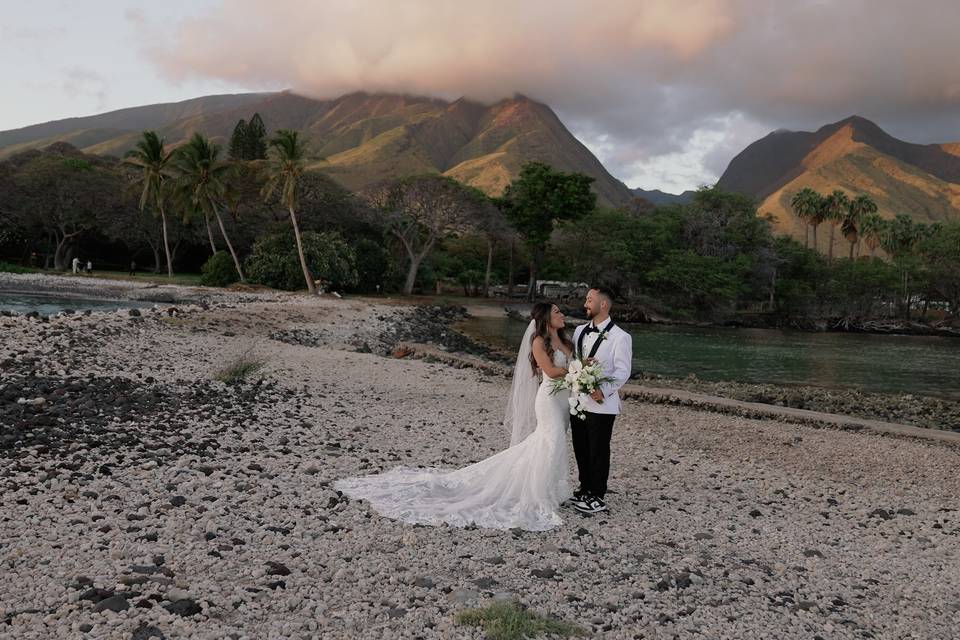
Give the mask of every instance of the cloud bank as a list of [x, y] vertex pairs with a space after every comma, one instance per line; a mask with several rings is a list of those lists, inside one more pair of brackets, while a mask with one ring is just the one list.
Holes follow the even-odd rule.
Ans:
[[960, 21], [960, 4], [950, 0], [867, 0], [787, 2], [760, 0], [606, 0], [600, 4], [569, 0], [486, 1], [468, 4], [436, 0], [314, 2], [310, 0], [227, 0], [207, 14], [173, 24], [149, 53], [164, 75], [175, 82], [208, 77], [255, 88], [286, 87], [313, 97], [328, 98], [358, 90], [395, 92], [492, 101], [520, 93], [549, 104], [615, 175], [634, 187], [682, 189], [713, 181], [742, 147], [775, 128], [809, 129], [856, 113], [873, 119], [893, 134], [917, 142], [960, 140], [960, 41], [953, 32]]

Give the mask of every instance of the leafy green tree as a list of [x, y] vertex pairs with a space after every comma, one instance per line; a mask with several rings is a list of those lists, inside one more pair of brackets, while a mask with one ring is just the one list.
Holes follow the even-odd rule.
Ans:
[[[603, 282], [622, 291], [634, 292], [645, 280], [646, 272], [657, 259], [652, 253], [648, 241], [655, 237], [652, 223], [659, 214], [655, 213], [643, 218], [620, 211], [603, 208], [598, 208], [587, 216], [565, 225], [554, 241], [555, 253], [570, 266], [574, 278], [579, 281], [594, 282]], [[668, 252], [673, 244], [678, 247], [679, 227], [674, 237], [668, 234], [653, 241], [652, 245], [661, 240], [667, 244], [657, 248]]]
[[248, 125], [244, 119], [240, 119], [235, 126], [229, 142], [228, 155], [231, 160], [239, 161], [248, 159], [249, 154], [247, 149], [248, 135]]
[[530, 254], [530, 268], [528, 288], [528, 299], [533, 300], [536, 293], [536, 280], [552, 234], [557, 223], [576, 220], [588, 215], [596, 206], [596, 195], [590, 187], [594, 179], [583, 174], [560, 172], [543, 163], [533, 162], [524, 165], [518, 176], [505, 190], [502, 200], [507, 218], [524, 242]]
[[261, 160], [266, 158], [267, 152], [266, 129], [259, 113], [255, 113], [248, 122], [242, 119], [237, 122], [231, 135], [228, 150], [228, 156], [231, 160], [240, 161]]
[[774, 239], [774, 247], [778, 260], [778, 273], [774, 297], [773, 310], [787, 316], [809, 316], [815, 313], [820, 302], [817, 290], [825, 280], [828, 269], [825, 259], [818, 251], [801, 245], [790, 236], [780, 236]]
[[773, 246], [773, 239], [768, 218], [757, 215], [755, 200], [749, 197], [715, 188], [705, 188], [696, 192], [691, 203], [685, 209], [683, 228], [683, 238], [685, 245], [701, 256], [715, 257], [737, 265], [745, 286], [738, 304], [770, 300], [770, 291], [775, 284], [777, 261]]
[[259, 113], [255, 113], [247, 124], [246, 129], [246, 143], [245, 147], [246, 155], [244, 159], [249, 160], [261, 160], [266, 159], [268, 147], [266, 137], [266, 129], [263, 121]]
[[648, 276], [650, 280], [658, 289], [661, 294], [679, 307], [703, 316], [708, 316], [720, 311], [728, 311], [734, 308], [744, 285], [741, 276], [743, 256], [728, 261], [714, 256], [703, 256], [689, 250], [674, 252], [668, 255], [664, 263], [651, 270]]
[[334, 289], [351, 288], [359, 283], [356, 254], [338, 232], [319, 233], [307, 231], [302, 233], [298, 247], [293, 241], [291, 229], [262, 238], [255, 243], [247, 264], [251, 281], [284, 290], [297, 290], [301, 285], [303, 268], [300, 260], [305, 259], [311, 272]]
[[188, 202], [197, 210], [213, 216], [217, 221], [222, 235], [230, 253], [241, 282], [245, 280], [242, 266], [225, 227], [220, 209], [225, 195], [227, 177], [232, 170], [231, 164], [219, 160], [220, 147], [199, 133], [195, 133], [187, 143], [176, 150], [172, 158], [172, 163], [176, 176], [176, 187], [183, 201]]
[[209, 258], [204, 264], [201, 269], [201, 282], [204, 286], [225, 287], [237, 281], [238, 277], [235, 267], [232, 262], [231, 256], [226, 252], [222, 251], [218, 251]]
[[64, 144], [47, 151], [30, 155], [17, 170], [14, 179], [16, 191], [14, 204], [21, 219], [29, 225], [39, 226], [51, 237], [54, 250], [54, 269], [63, 270], [67, 268], [68, 254], [74, 242], [84, 234], [103, 225], [105, 220], [115, 215], [120, 205], [119, 198], [123, 188], [118, 173], [112, 169], [109, 161], [92, 156], [85, 156], [71, 146]]
[[831, 266], [822, 294], [824, 306], [830, 314], [839, 317], [843, 323], [870, 318], [877, 310], [878, 302], [884, 299], [888, 293], [896, 289], [898, 277], [897, 271], [894, 266], [880, 259], [838, 261]]
[[310, 294], [317, 294], [317, 289], [306, 258], [296, 211], [298, 204], [298, 188], [306, 169], [308, 154], [306, 142], [300, 137], [298, 131], [288, 130], [278, 130], [270, 141], [271, 155], [267, 168], [267, 178], [262, 191], [264, 198], [269, 199], [275, 192], [279, 192], [281, 202], [289, 214], [297, 251], [303, 276]]
[[513, 233], [499, 204], [500, 200], [484, 197], [477, 204], [476, 216], [471, 226], [483, 235], [486, 242], [487, 253], [483, 279], [482, 292], [483, 297], [489, 297], [493, 265], [494, 254], [498, 243], [511, 241]]
[[881, 247], [893, 260], [898, 269], [900, 276], [900, 282], [898, 298], [898, 306], [903, 317], [909, 321], [912, 304], [913, 288], [920, 276], [919, 262], [917, 256], [917, 247], [926, 235], [926, 227], [921, 223], [917, 223], [908, 214], [897, 214], [892, 221], [888, 221], [883, 230], [883, 234], [880, 239]]
[[403, 290], [406, 295], [411, 294], [417, 281], [418, 271], [425, 258], [430, 254], [437, 242], [448, 235], [466, 230], [490, 203], [479, 190], [464, 185], [451, 178], [435, 174], [427, 174], [384, 183], [366, 191], [366, 197], [389, 234], [398, 240], [402, 246], [408, 262], [408, 268]]
[[163, 140], [153, 131], [144, 131], [136, 146], [125, 155], [125, 162], [139, 169], [142, 188], [139, 206], [142, 212], [149, 203], [153, 205], [160, 214], [164, 253], [166, 257], [168, 278], [173, 276], [173, 267], [165, 205], [168, 194], [169, 166], [172, 153], [165, 150]]
[[390, 268], [388, 255], [382, 244], [366, 237], [358, 237], [350, 240], [350, 245], [355, 253], [358, 277], [357, 290], [368, 293], [379, 292], [384, 290], [386, 286], [386, 276]]
[[932, 293], [948, 303], [951, 313], [955, 318], [960, 316], [960, 222], [951, 222], [940, 227], [937, 233], [930, 235], [921, 242], [920, 249], [923, 263], [928, 271]]

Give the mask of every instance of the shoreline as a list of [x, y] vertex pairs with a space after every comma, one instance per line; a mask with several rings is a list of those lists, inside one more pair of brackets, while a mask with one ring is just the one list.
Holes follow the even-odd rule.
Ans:
[[[622, 312], [621, 320], [626, 323], [725, 329], [758, 329], [788, 331], [803, 333], [821, 333], [933, 337], [960, 338], [960, 328], [951, 326], [936, 326], [916, 321], [886, 320], [847, 320], [840, 318], [787, 318], [751, 313], [743, 314], [718, 322], [673, 319], [649, 313], [644, 309], [619, 306], [618, 311]], [[502, 305], [508, 317], [522, 321], [525, 317], [517, 308], [528, 306], [525, 302]], [[586, 321], [579, 308], [560, 305], [561, 310], [567, 315], [581, 321]]]
[[[871, 420], [878, 420], [943, 431], [960, 431], [960, 400], [912, 393], [881, 392], [865, 392], [854, 389], [822, 387], [811, 385], [788, 385], [742, 382], [729, 380], [713, 381], [700, 379], [695, 376], [675, 378], [653, 374], [635, 374], [629, 382], [662, 389], [698, 393], [745, 402], [849, 416]], [[503, 350], [481, 342], [485, 346], [498, 354], [497, 362], [508, 361], [511, 356]], [[506, 316], [517, 319], [507, 311]], [[467, 331], [467, 338], [475, 340]], [[496, 317], [491, 312], [485, 317]]]
[[[696, 377], [674, 378], [650, 374], [634, 375], [631, 382], [668, 390], [699, 393], [746, 402], [789, 408], [810, 410], [948, 431], [960, 431], [960, 400], [909, 393], [881, 393], [806, 385], [784, 385], [702, 380]], [[467, 314], [477, 317], [518, 317], [517, 305], [506, 306], [491, 300], [449, 304], [433, 298], [375, 298], [362, 297], [346, 299], [411, 311], [412, 319], [399, 323], [382, 338], [379, 352], [384, 355], [392, 353], [394, 345], [403, 342], [435, 344], [450, 352], [477, 356], [494, 363], [512, 365], [515, 354], [477, 340], [457, 326]], [[251, 292], [183, 285], [167, 285], [32, 274], [0, 274], [0, 291], [8, 287], [24, 291], [35, 290], [39, 286], [46, 292], [69, 293], [175, 306], [193, 304], [203, 307], [228, 301], [235, 302], [294, 300], [303, 297], [298, 294], [271, 290]], [[309, 337], [287, 336], [292, 342], [308, 346], [317, 341]]]
[[[0, 536], [6, 580], [0, 583], [0, 632], [22, 637], [145, 637], [153, 628], [169, 637], [263, 636], [341, 638], [482, 638], [482, 631], [455, 624], [459, 610], [513, 598], [537, 612], [581, 624], [600, 637], [833, 637], [947, 637], [960, 621], [960, 562], [956, 550], [959, 446], [628, 400], [614, 439], [609, 513], [589, 517], [564, 509], [560, 528], [540, 533], [407, 526], [377, 516], [365, 502], [348, 500], [330, 488], [337, 479], [407, 465], [459, 468], [502, 450], [510, 440], [499, 421], [510, 381], [497, 374], [394, 354], [396, 336], [438, 332], [453, 347], [462, 339], [442, 328], [456, 313], [434, 305], [414, 308], [387, 302], [292, 295], [260, 300], [228, 292], [207, 307], [184, 304], [174, 317], [155, 309], [136, 317], [117, 313], [36, 319], [0, 317], [0, 423], [0, 474]], [[228, 384], [212, 380], [218, 370], [243, 355], [263, 360], [263, 368], [244, 381]]]

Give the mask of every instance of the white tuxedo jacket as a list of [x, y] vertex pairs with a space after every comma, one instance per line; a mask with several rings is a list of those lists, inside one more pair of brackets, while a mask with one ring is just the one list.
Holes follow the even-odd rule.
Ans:
[[[612, 378], [612, 382], [602, 384], [600, 388], [604, 396], [604, 401], [600, 404], [588, 396], [586, 402], [587, 411], [591, 413], [604, 414], [620, 414], [621, 408], [619, 389], [630, 379], [632, 363], [632, 337], [616, 324], [607, 334], [593, 357], [602, 363], [605, 376]], [[576, 355], [581, 358], [588, 357], [599, 335], [596, 331], [583, 336], [582, 353], [577, 349]], [[576, 328], [573, 336], [574, 348], [579, 349], [581, 333], [593, 323], [587, 323]], [[597, 327], [602, 333], [612, 320], [609, 318]]]

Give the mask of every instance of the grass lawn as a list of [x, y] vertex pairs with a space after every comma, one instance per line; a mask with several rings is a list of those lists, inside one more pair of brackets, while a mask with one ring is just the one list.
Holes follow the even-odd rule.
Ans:
[[123, 281], [194, 286], [200, 286], [201, 274], [195, 273], [175, 274], [171, 279], [163, 274], [157, 274], [150, 272], [138, 271], [133, 277], [126, 271], [95, 270], [92, 274], [66, 272], [36, 268], [32, 268], [0, 262], [0, 272], [21, 273], [32, 273], [54, 275], [81, 279], [90, 278], [96, 278]]

